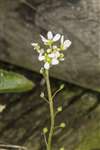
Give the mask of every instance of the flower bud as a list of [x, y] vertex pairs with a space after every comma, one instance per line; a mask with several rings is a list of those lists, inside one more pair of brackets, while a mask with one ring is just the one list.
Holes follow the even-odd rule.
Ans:
[[61, 128], [65, 128], [66, 126], [66, 125], [63, 121], [60, 125]]
[[43, 132], [45, 135], [48, 131], [48, 128], [46, 127], [44, 129], [43, 127]]
[[60, 87], [60, 89], [63, 89], [64, 88], [64, 84], [61, 84]]
[[44, 73], [44, 69], [43, 66], [40, 70], [40, 74], [43, 74]]
[[65, 150], [64, 147], [61, 147], [60, 150]]
[[44, 92], [41, 92], [40, 97], [43, 98], [44, 96]]
[[59, 106], [57, 109], [58, 112], [61, 112], [62, 110], [62, 106]]
[[47, 53], [48, 53], [52, 52], [52, 49], [47, 49]]
[[0, 112], [4, 112], [3, 111], [6, 107], [6, 105], [4, 105], [0, 104]]

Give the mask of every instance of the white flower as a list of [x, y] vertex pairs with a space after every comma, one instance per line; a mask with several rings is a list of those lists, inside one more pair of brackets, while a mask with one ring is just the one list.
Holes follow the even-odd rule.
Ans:
[[59, 40], [60, 38], [60, 34], [56, 34], [53, 38], [53, 33], [50, 31], [48, 31], [47, 36], [49, 40], [53, 40], [55, 42]]
[[50, 58], [58, 58], [60, 56], [60, 52], [56, 51], [57, 52], [54, 52], [48, 55]]
[[45, 58], [40, 52], [38, 59], [39, 61], [43, 61]]
[[57, 58], [60, 57], [60, 52], [56, 51], [55, 54], [56, 59]]
[[47, 36], [47, 40], [45, 37], [41, 35], [40, 36], [42, 40], [44, 43], [45, 44], [46, 44], [52, 41], [53, 42], [55, 42], [59, 40], [61, 36], [60, 34], [56, 34], [54, 37], [53, 34], [51, 31], [48, 31]]
[[44, 54], [43, 56], [44, 50], [42, 48], [41, 50], [38, 57], [39, 61], [43, 61], [45, 58]]
[[64, 49], [68, 49], [66, 48], [70, 47], [71, 43], [71, 41], [69, 40], [65, 40], [64, 43]]
[[63, 50], [66, 50], [69, 46], [70, 48], [71, 42], [70, 40], [65, 40], [64, 42], [64, 36], [62, 34], [61, 41], [61, 46]]
[[48, 55], [50, 58], [54, 58], [55, 57], [55, 53], [50, 53], [52, 54], [48, 54]]
[[58, 60], [54, 58], [54, 60], [53, 58], [51, 63], [53, 64], [51, 65], [55, 65], [59, 64], [59, 61]]
[[[63, 55], [62, 50], [66, 50], [71, 44], [71, 41], [69, 40], [64, 40], [64, 36], [62, 34], [62, 36], [59, 34], [58, 33], [54, 35], [53, 34], [51, 31], [48, 31], [46, 39], [43, 35], [40, 35], [41, 39], [42, 40], [44, 45], [43, 47], [46, 46], [44, 50], [42, 47], [42, 46], [37, 43], [31, 43], [31, 44], [38, 53], [39, 54], [38, 59], [39, 61], [43, 61], [43, 65], [41, 71], [40, 69], [40, 73], [42, 73], [43, 74], [45, 69], [49, 70], [49, 69], [51, 66], [59, 64], [60, 61], [64, 61], [64, 53]], [[60, 41], [60, 46], [58, 42], [56, 45], [56, 43], [59, 39]]]
[[44, 64], [44, 68], [48, 70], [50, 68], [50, 64], [47, 62]]

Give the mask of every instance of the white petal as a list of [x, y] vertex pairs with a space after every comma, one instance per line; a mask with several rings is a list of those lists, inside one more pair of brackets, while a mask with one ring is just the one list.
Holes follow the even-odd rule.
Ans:
[[72, 42], [69, 40], [65, 40], [64, 43], [64, 49], [67, 49], [69, 46], [70, 48], [70, 46]]
[[38, 58], [40, 60], [38, 61], [43, 61], [45, 58], [41, 53]]
[[57, 59], [60, 55], [61, 54], [57, 51], [48, 55], [51, 59], [52, 58]]
[[54, 42], [58, 41], [60, 39], [61, 35], [60, 34], [56, 34], [53, 39]]
[[43, 54], [44, 53], [44, 49], [41, 49], [40, 53]]
[[53, 49], [57, 49], [57, 46], [55, 45], [53, 45]]
[[60, 63], [59, 62], [57, 59], [52, 59], [52, 65], [56, 65]]
[[44, 68], [48, 70], [50, 68], [50, 64], [47, 62], [44, 64]]
[[44, 43], [46, 43], [48, 41], [44, 36], [40, 35], [41, 38]]
[[60, 52], [57, 51], [55, 54], [56, 59], [57, 58], [60, 57]]
[[50, 41], [53, 37], [53, 35], [51, 31], [48, 31], [47, 36]]
[[31, 43], [32, 46], [38, 46], [38, 43]]
[[55, 57], [55, 53], [52, 53], [48, 55], [50, 58], [54, 58]]
[[62, 34], [61, 39], [61, 44], [65, 43], [64, 42], [64, 36]]

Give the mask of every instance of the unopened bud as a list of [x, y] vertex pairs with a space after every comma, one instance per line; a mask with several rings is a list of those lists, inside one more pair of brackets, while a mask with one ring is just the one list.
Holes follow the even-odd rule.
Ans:
[[44, 92], [41, 92], [40, 97], [43, 98], [44, 96]]
[[60, 125], [61, 128], [65, 128], [66, 126], [66, 125], [63, 121]]
[[43, 66], [40, 70], [40, 74], [43, 74], [44, 73], [44, 69]]
[[62, 110], [62, 106], [59, 106], [57, 109], [58, 112], [61, 112]]
[[65, 150], [64, 147], [61, 147], [60, 150]]
[[44, 129], [43, 127], [43, 132], [45, 135], [48, 131], [48, 128], [46, 127]]
[[60, 89], [63, 89], [64, 88], [64, 84], [61, 84], [60, 87]]

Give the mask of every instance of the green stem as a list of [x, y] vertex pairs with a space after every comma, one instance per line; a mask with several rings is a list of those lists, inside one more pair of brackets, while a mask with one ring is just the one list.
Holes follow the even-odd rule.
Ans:
[[52, 150], [52, 140], [54, 128], [55, 118], [54, 113], [54, 109], [52, 95], [50, 83], [49, 76], [49, 72], [50, 71], [46, 70], [46, 81], [48, 96], [50, 111], [50, 120], [51, 118], [50, 130], [47, 143], [47, 150]]

